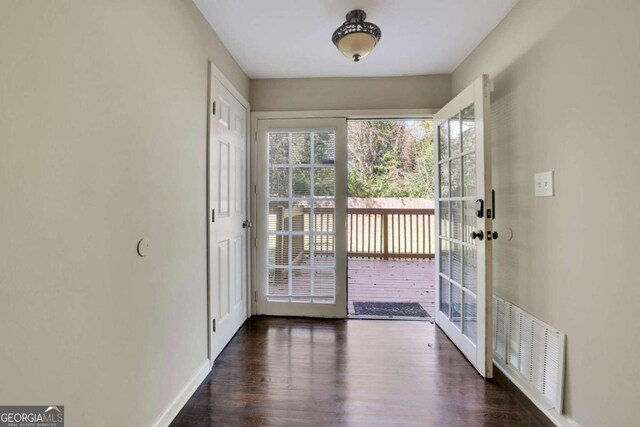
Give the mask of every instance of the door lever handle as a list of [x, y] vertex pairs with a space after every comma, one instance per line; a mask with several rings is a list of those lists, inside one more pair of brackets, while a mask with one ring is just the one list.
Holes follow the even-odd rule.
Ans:
[[242, 227], [245, 228], [251, 228], [252, 226], [252, 224], [250, 220], [246, 220], [242, 223]]
[[484, 238], [484, 234], [482, 230], [481, 230], [477, 232], [476, 231], [472, 231], [471, 234], [471, 238], [474, 239], [483, 240]]

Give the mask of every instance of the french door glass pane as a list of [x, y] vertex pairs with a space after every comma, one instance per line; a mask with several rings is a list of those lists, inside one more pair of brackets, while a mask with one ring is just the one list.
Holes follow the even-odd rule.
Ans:
[[268, 231], [287, 231], [289, 228], [289, 201], [273, 201], [269, 203]]
[[444, 123], [440, 125], [438, 129], [439, 133], [439, 159], [449, 158], [449, 143], [448, 126], [448, 122], [445, 121]]
[[451, 282], [451, 315], [450, 320], [458, 329], [462, 329], [462, 293], [461, 288]]
[[461, 153], [461, 149], [460, 121], [459, 115], [456, 115], [449, 120], [450, 149], [451, 156], [454, 156]]
[[468, 246], [463, 246], [463, 258], [464, 262], [463, 271], [463, 281], [464, 287], [470, 290], [475, 294], [477, 291], [477, 259], [476, 248]]
[[473, 153], [463, 156], [462, 164], [463, 174], [463, 196], [476, 196], [476, 162], [475, 153]]
[[311, 163], [311, 134], [304, 132], [293, 132], [291, 139], [291, 160], [293, 164], [303, 164], [307, 165]]
[[449, 162], [445, 162], [440, 165], [440, 197], [449, 197], [450, 193], [450, 185], [449, 166]]
[[462, 240], [465, 243], [471, 244], [475, 241], [471, 238], [471, 234], [476, 228], [476, 214], [475, 201], [471, 200], [464, 201], [463, 221]]
[[292, 196], [296, 198], [307, 198], [311, 196], [311, 168], [298, 168], [294, 167], [292, 170], [292, 188], [293, 192]]
[[450, 184], [451, 188], [450, 197], [460, 197], [461, 195], [462, 180], [461, 165], [461, 158], [456, 158], [451, 161], [450, 170]]
[[440, 241], [440, 272], [450, 278], [450, 256], [451, 258], [450, 249], [450, 241], [442, 239]]
[[476, 297], [470, 294], [465, 292], [463, 295], [463, 308], [464, 312], [463, 321], [463, 334], [469, 338], [472, 343], [476, 344], [477, 332], [477, 302]]
[[454, 239], [459, 240], [461, 239], [462, 219], [462, 201], [451, 201], [451, 237]]
[[289, 133], [283, 133], [273, 133], [270, 135], [269, 146], [269, 164], [285, 164], [289, 163]]
[[475, 117], [474, 104], [471, 105], [462, 110], [462, 151], [465, 152], [470, 151], [475, 149], [475, 143], [476, 139], [475, 130]]
[[450, 237], [450, 226], [451, 220], [449, 206], [450, 202], [446, 201], [439, 201], [440, 221], [440, 235], [446, 237]]
[[278, 167], [274, 167], [269, 169], [269, 197], [287, 197], [289, 194], [289, 168]]
[[452, 246], [451, 271], [451, 279], [458, 283], [462, 282], [461, 278], [462, 268], [462, 247], [460, 243], [452, 243], [451, 248]]
[[267, 299], [271, 301], [318, 303], [333, 303], [335, 299], [335, 156], [335, 131], [274, 131], [268, 133], [269, 170], [268, 177], [268, 252], [269, 278], [266, 291]]
[[440, 293], [440, 300], [439, 309], [447, 318], [449, 317], [450, 299], [450, 285], [449, 281], [444, 278], [440, 277], [439, 279]]

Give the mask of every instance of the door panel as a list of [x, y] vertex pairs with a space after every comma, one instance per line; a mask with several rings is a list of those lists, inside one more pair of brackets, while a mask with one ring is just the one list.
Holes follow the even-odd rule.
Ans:
[[210, 209], [209, 228], [209, 262], [210, 310], [209, 317], [211, 321], [210, 359], [215, 359], [247, 318], [247, 252], [249, 234], [242, 224], [247, 218], [246, 206], [247, 162], [245, 157], [248, 152], [246, 130], [248, 111], [212, 73], [211, 78], [211, 116], [209, 134], [209, 205]]
[[492, 297], [491, 240], [491, 215], [487, 209], [491, 196], [490, 156], [488, 140], [489, 94], [487, 76], [482, 76], [438, 112], [433, 123], [436, 127], [437, 149], [436, 234], [439, 241], [436, 266], [438, 285], [436, 289], [439, 309], [436, 314], [437, 323], [483, 376], [492, 377], [491, 312]]
[[346, 310], [346, 119], [292, 119], [288, 120], [260, 120], [258, 126], [258, 225], [258, 300], [257, 309], [260, 314], [334, 317], [345, 317]]

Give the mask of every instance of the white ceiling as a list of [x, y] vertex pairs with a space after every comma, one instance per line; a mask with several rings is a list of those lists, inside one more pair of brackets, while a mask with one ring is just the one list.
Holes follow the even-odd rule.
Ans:
[[[193, 0], [230, 52], [250, 78], [325, 77], [352, 76], [389, 76], [451, 73], [504, 17], [519, 0]], [[381, 27], [382, 37], [376, 49], [359, 63], [353, 63], [339, 53], [331, 41], [332, 32], [344, 22], [346, 13], [358, 7], [367, 13], [367, 19]]]

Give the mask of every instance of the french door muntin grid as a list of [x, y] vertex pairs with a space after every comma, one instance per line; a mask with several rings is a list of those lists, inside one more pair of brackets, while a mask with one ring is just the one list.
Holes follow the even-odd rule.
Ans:
[[[335, 129], [306, 129], [292, 131], [282, 130], [272, 130], [268, 131], [269, 153], [271, 146], [271, 134], [286, 134], [288, 143], [288, 163], [269, 163], [269, 170], [278, 169], [286, 169], [288, 177], [288, 197], [271, 197], [270, 193], [271, 185], [271, 174], [267, 175], [267, 188], [269, 189], [266, 206], [268, 219], [270, 214], [269, 210], [272, 202], [282, 202], [287, 203], [287, 231], [268, 230], [268, 236], [282, 236], [288, 239], [286, 264], [280, 265], [271, 263], [268, 256], [267, 267], [269, 271], [287, 270], [288, 295], [270, 293], [271, 280], [267, 281], [265, 294], [268, 300], [277, 301], [322, 303], [333, 303], [335, 299], [335, 274], [333, 279], [331, 295], [315, 295], [316, 273], [320, 271], [335, 273], [335, 223], [327, 219], [327, 224], [331, 223], [330, 231], [315, 231], [317, 222], [316, 211], [316, 203], [332, 206], [332, 208], [323, 207], [322, 209], [332, 209], [330, 217], [335, 218]], [[321, 133], [329, 133], [334, 144], [333, 151], [334, 155], [330, 162], [316, 163], [316, 137]], [[293, 265], [293, 236], [308, 238], [309, 256], [309, 265]], [[294, 134], [304, 134], [309, 133], [309, 163], [295, 163], [294, 158]], [[308, 231], [293, 231], [293, 207], [296, 203], [307, 204], [309, 208]], [[332, 190], [328, 192], [333, 196], [316, 195], [316, 172], [320, 169], [333, 170]], [[294, 169], [309, 169], [309, 196], [296, 197], [294, 190]], [[308, 271], [310, 282], [309, 294], [295, 295], [293, 287], [293, 271]], [[332, 241], [327, 246], [331, 248], [331, 263], [316, 264], [316, 253], [317, 237], [324, 237], [326, 241]], [[321, 217], [321, 228], [325, 222]]]
[[[439, 243], [442, 252], [443, 242], [447, 242], [447, 274], [442, 273], [442, 264], [439, 269], [440, 283], [444, 278], [448, 288], [446, 313], [443, 309], [443, 302], [442, 291], [439, 303], [439, 309], [459, 331], [476, 344], [477, 324], [477, 293], [472, 291], [467, 285], [465, 275], [467, 251], [473, 253], [473, 258], [477, 257], [476, 246], [473, 239], [469, 239], [470, 234], [476, 227], [476, 219], [474, 205], [477, 195], [466, 195], [465, 168], [465, 159], [473, 160], [467, 165], [473, 164], [473, 168], [474, 194], [477, 183], [475, 159], [475, 122], [471, 127], [474, 133], [471, 138], [473, 145], [471, 149], [464, 150], [464, 119], [474, 122], [474, 103], [456, 114], [445, 121], [438, 126], [439, 138], [438, 148], [439, 156], [439, 175], [445, 170], [445, 174], [439, 176], [439, 203], [446, 205], [446, 228], [442, 220], [443, 209], [439, 206], [440, 214]], [[451, 150], [452, 141], [451, 126], [456, 120], [458, 129], [457, 142], [460, 152], [452, 155]], [[454, 289], [458, 291], [460, 307], [459, 319], [452, 318], [454, 311]], [[459, 246], [460, 266], [458, 277], [454, 279], [454, 260], [456, 246]], [[475, 303], [475, 312], [472, 316], [468, 315], [466, 302], [470, 296]], [[459, 177], [454, 177], [452, 173], [452, 166], [455, 161], [459, 162]], [[447, 196], [442, 196], [442, 177], [446, 177]], [[453, 196], [454, 179], [459, 179], [458, 188], [459, 196]], [[458, 206], [459, 221], [456, 226], [453, 207], [456, 202]], [[467, 325], [469, 321], [476, 330], [467, 330]], [[468, 204], [471, 204], [471, 215], [467, 215]], [[446, 135], [446, 144], [442, 140], [443, 134]], [[455, 234], [454, 226], [460, 227]]]

